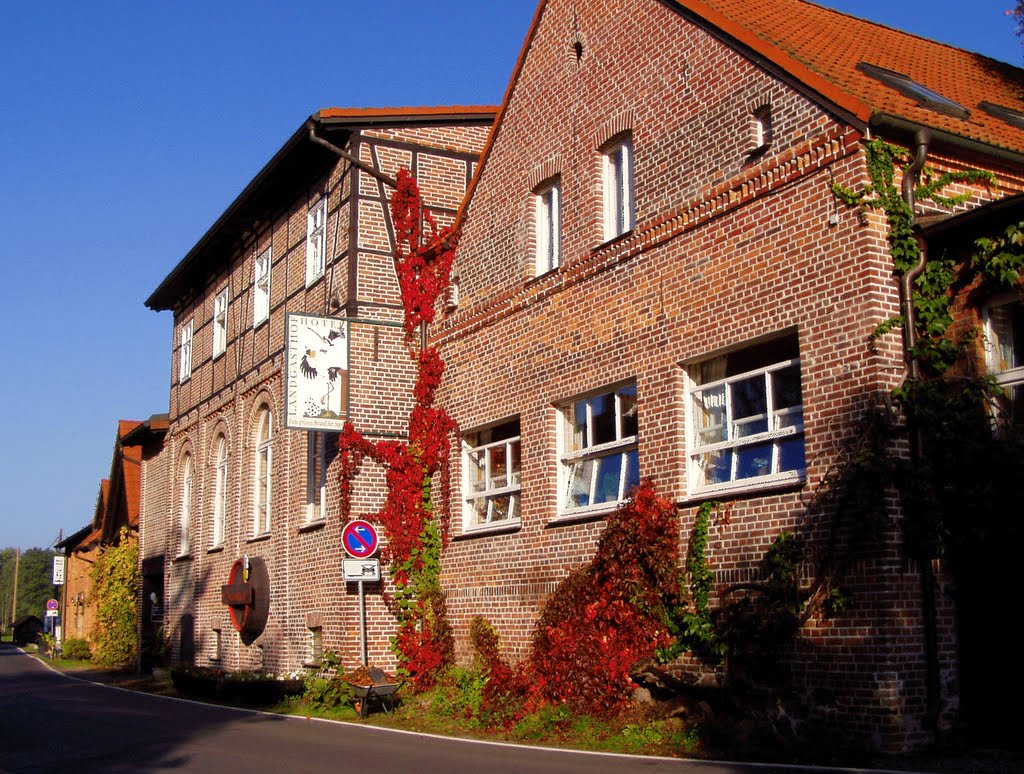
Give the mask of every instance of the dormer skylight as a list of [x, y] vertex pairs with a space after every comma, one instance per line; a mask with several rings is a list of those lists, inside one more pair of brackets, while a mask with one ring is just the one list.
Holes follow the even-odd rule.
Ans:
[[970, 117], [970, 111], [961, 105], [945, 97], [931, 89], [903, 74], [863, 62], [857, 66], [865, 74], [894, 89], [905, 96], [918, 102], [921, 106], [936, 112], [964, 119]]
[[1024, 113], [986, 101], [979, 103], [980, 108], [990, 115], [1000, 119], [1015, 128], [1024, 129]]

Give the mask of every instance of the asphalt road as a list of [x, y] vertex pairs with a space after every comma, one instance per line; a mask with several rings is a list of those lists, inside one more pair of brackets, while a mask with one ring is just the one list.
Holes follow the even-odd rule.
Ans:
[[166, 698], [99, 685], [60, 674], [15, 648], [5, 645], [0, 646], [0, 772], [150, 772], [169, 770], [184, 772], [346, 772], [374, 774], [449, 774], [459, 772], [480, 772], [484, 774], [566, 774], [602, 772], [659, 774], [689, 772], [700, 774], [783, 771], [784, 767], [763, 767], [583, 753], [443, 738], [357, 725], [271, 715]]

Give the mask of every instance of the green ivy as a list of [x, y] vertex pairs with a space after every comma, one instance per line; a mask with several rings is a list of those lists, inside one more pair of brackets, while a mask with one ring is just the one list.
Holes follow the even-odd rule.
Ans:
[[713, 516], [718, 513], [721, 505], [718, 501], [707, 501], [699, 505], [690, 539], [686, 561], [686, 571], [689, 582], [691, 608], [683, 616], [683, 624], [680, 640], [689, 648], [699, 653], [721, 656], [724, 652], [724, 645], [715, 628], [710, 602], [714, 579], [707, 554], [709, 530]]
[[126, 528], [122, 528], [118, 544], [105, 549], [92, 567], [93, 596], [96, 601], [96, 617], [93, 631], [94, 661], [108, 666], [129, 667], [134, 665], [137, 652], [136, 626], [137, 614], [138, 547], [135, 539], [130, 537]]

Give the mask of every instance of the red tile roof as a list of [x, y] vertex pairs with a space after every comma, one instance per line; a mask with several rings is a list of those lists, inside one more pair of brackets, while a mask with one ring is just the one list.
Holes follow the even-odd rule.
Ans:
[[[129, 446], [121, 445], [122, 461], [121, 469], [124, 481], [124, 489], [127, 505], [129, 526], [138, 527], [141, 497], [141, 475], [142, 445]], [[118, 427], [118, 438], [120, 442], [128, 433], [144, 424], [140, 421], [128, 420], [120, 420]]]
[[[1024, 153], [1024, 132], [978, 108], [984, 100], [1017, 111], [1024, 111], [1024, 70], [993, 59], [800, 0], [675, 0], [678, 5], [702, 17], [727, 34], [757, 51], [816, 91], [863, 119], [885, 114], [1003, 149]], [[900, 73], [971, 111], [967, 119], [937, 113], [857, 69], [861, 61]]]
[[[1024, 113], [1024, 70], [1012, 65], [801, 0], [664, 0], [698, 23], [719, 31], [728, 39], [770, 63], [824, 98], [862, 128], [888, 115], [1019, 155], [1024, 153], [1024, 131], [982, 111], [978, 104], [988, 102]], [[966, 120], [935, 112], [857, 69], [861, 62], [901, 73], [971, 111]], [[502, 124], [503, 117], [548, 0], [540, 0], [511, 76], [501, 106], [456, 219], [462, 222]]]
[[367, 120], [421, 118], [479, 115], [483, 119], [494, 115], [498, 110], [497, 106], [405, 106], [407, 107], [353, 108], [339, 108], [335, 107], [322, 109], [316, 114], [320, 119], [345, 118]]

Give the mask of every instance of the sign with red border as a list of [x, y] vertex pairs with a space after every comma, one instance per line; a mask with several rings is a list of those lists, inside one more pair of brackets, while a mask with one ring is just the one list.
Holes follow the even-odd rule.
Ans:
[[378, 538], [376, 530], [368, 521], [356, 520], [348, 523], [343, 529], [342, 540], [344, 549], [352, 557], [358, 559], [368, 558], [376, 552], [378, 545]]

